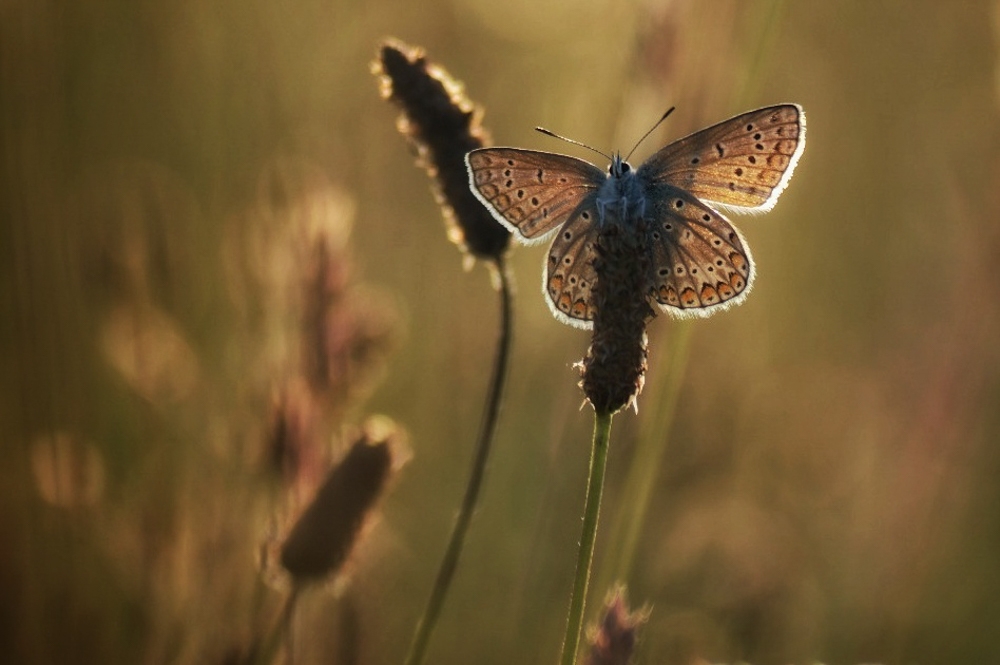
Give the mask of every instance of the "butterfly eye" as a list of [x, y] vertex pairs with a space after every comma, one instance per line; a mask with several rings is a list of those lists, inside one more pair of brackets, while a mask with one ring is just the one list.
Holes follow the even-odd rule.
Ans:
[[631, 167], [629, 163], [627, 162], [622, 162], [621, 167], [622, 174], [630, 171]]

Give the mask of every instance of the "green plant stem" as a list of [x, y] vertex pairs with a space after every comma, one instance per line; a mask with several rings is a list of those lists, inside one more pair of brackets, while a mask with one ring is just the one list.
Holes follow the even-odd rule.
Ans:
[[612, 413], [596, 413], [588, 485], [585, 503], [582, 532], [580, 540], [575, 579], [562, 651], [561, 665], [574, 665], [582, 630], [586, 599], [596, 538], [609, 444]]
[[465, 494], [458, 514], [428, 602], [418, 623], [410, 650], [405, 661], [406, 665], [420, 665], [424, 660], [428, 644], [452, 581], [477, 502], [496, 429], [509, 362], [509, 357], [512, 335], [512, 323], [510, 279], [505, 265], [501, 258], [496, 265], [499, 283], [500, 303], [500, 333], [483, 418], [481, 422], [475, 453]]

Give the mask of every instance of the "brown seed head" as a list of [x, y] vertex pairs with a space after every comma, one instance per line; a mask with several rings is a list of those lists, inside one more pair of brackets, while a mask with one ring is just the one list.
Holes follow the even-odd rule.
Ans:
[[397, 124], [400, 131], [409, 138], [416, 148], [418, 161], [435, 181], [435, 196], [442, 208], [449, 231], [449, 238], [476, 257], [499, 259], [509, 245], [510, 234], [491, 215], [471, 192], [464, 157], [470, 150], [484, 146], [490, 139], [481, 125], [482, 110], [465, 96], [462, 85], [441, 67], [430, 62], [422, 50], [395, 40], [387, 40], [381, 46], [371, 70], [380, 80], [383, 97], [396, 103], [404, 111]]
[[582, 364], [582, 386], [586, 396], [597, 412], [613, 413], [633, 403], [641, 391], [647, 366], [646, 324], [655, 314], [649, 303], [651, 262], [645, 223], [640, 219], [636, 225], [607, 224], [597, 240], [594, 265], [598, 278], [593, 291], [595, 313], [591, 345]]
[[339, 570], [347, 558], [366, 517], [386, 487], [394, 465], [394, 455], [399, 435], [394, 429], [382, 427], [380, 432], [375, 428], [368, 428], [351, 447], [342, 461], [331, 470], [319, 488], [312, 502], [300, 516], [281, 548], [280, 563], [297, 583], [323, 578]]
[[635, 612], [630, 612], [625, 596], [624, 587], [616, 587], [609, 595], [605, 605], [605, 610], [598, 625], [590, 630], [590, 648], [583, 661], [584, 665], [628, 665], [634, 652], [639, 628], [648, 620], [648, 610], [642, 609]]

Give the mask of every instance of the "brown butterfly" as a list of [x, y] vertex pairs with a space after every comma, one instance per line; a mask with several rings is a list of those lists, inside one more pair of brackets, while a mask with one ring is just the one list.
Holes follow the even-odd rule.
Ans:
[[736, 211], [763, 212], [773, 207], [788, 182], [805, 145], [805, 115], [800, 105], [782, 104], [747, 112], [678, 140], [659, 150], [636, 170], [615, 153], [607, 172], [584, 160], [565, 155], [514, 148], [486, 148], [470, 151], [466, 157], [471, 189], [496, 219], [526, 244], [540, 242], [556, 231], [546, 259], [543, 288], [556, 319], [578, 327], [591, 328], [595, 311], [592, 295], [597, 276], [593, 267], [594, 245], [603, 224], [612, 219], [624, 224], [643, 217], [652, 226], [654, 296], [664, 310], [677, 317], [706, 317], [743, 302], [753, 283], [755, 270], [749, 249], [738, 230], [709, 203]]

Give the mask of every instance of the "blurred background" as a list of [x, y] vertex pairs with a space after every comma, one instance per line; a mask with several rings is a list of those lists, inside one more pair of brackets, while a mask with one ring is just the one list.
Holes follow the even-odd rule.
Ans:
[[[5, 662], [239, 663], [272, 624], [287, 590], [262, 573], [261, 550], [366, 417], [382, 413], [405, 431], [412, 460], [401, 470], [339, 580], [304, 596], [296, 619], [297, 662], [401, 663], [431, 585], [466, 479], [497, 333], [497, 298], [482, 264], [466, 272], [436, 205], [369, 67], [384, 36], [422, 46], [482, 104], [495, 143], [592, 156], [533, 132], [537, 124], [607, 151], [628, 148], [672, 104], [678, 109], [636, 152], [637, 163], [668, 141], [753, 107], [795, 101], [807, 109], [809, 142], [791, 184], [771, 214], [733, 218], [754, 250], [759, 278], [745, 305], [712, 319], [681, 324], [661, 316], [650, 327], [650, 368], [637, 411], [616, 417], [589, 617], [615, 578], [627, 583], [631, 604], [652, 608], [637, 654], [641, 663], [947, 663], [1000, 661], [1000, 156], [1000, 2], [560, 2], [460, 0], [325, 2], [98, 0], [82, 3], [8, 0], [0, 5], [0, 438], [0, 646]], [[510, 257], [518, 288], [511, 378], [486, 486], [429, 658], [434, 663], [552, 663], [559, 652], [576, 554], [592, 423], [572, 366], [587, 350], [587, 334], [554, 321], [539, 292], [543, 248], [516, 247]], [[662, 451], [645, 504], [633, 505], [633, 451], [650, 440]], [[635, 542], [623, 548], [622, 527], [638, 510], [643, 515]]]

